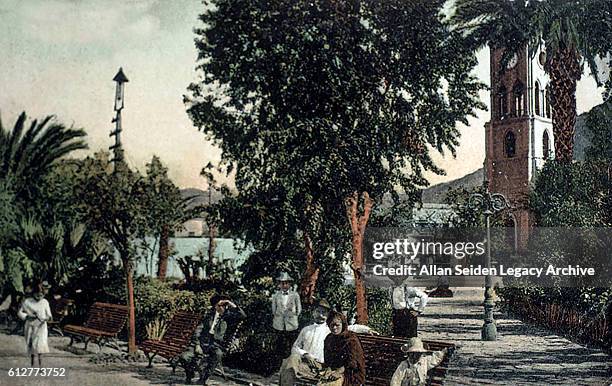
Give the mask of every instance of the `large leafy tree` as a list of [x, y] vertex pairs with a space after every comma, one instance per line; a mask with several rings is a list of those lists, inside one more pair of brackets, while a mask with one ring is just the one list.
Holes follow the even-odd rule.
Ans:
[[476, 62], [473, 54], [464, 50], [461, 35], [451, 32], [440, 16], [444, 1], [414, 2], [401, 0], [379, 1], [343, 1], [321, 0], [306, 2], [218, 0], [199, 17], [205, 26], [196, 30], [202, 81], [189, 87], [188, 112], [197, 126], [212, 137], [221, 148], [223, 160], [235, 167], [238, 197], [266, 203], [258, 215], [276, 219], [274, 231], [262, 230], [270, 242], [299, 238], [303, 243], [307, 265], [304, 285], [311, 287], [317, 274], [316, 259], [329, 258], [331, 239], [340, 244], [350, 242], [357, 297], [358, 321], [367, 322], [361, 241], [373, 205], [385, 193], [403, 191], [411, 202], [418, 200], [419, 189], [427, 184], [424, 171], [443, 172], [433, 164], [429, 149], [454, 152], [458, 136], [456, 125], [479, 107], [478, 92], [482, 86], [469, 74]]
[[128, 335], [128, 348], [130, 353], [136, 352], [135, 331], [135, 314], [133, 284], [134, 263], [138, 254], [138, 245], [136, 241], [144, 239], [147, 234], [151, 233], [149, 217], [150, 210], [144, 178], [137, 172], [130, 170], [126, 164], [120, 161], [115, 165], [111, 164], [108, 158], [108, 153], [98, 153], [93, 157], [89, 157], [84, 160], [82, 177], [79, 183], [78, 197], [84, 205], [89, 225], [107, 237], [118, 252], [122, 262], [126, 277], [126, 283], [129, 312]]
[[56, 214], [64, 209], [71, 206], [72, 202], [64, 202], [59, 205], [46, 199], [51, 196], [47, 193], [49, 187], [47, 182], [65, 156], [76, 150], [87, 148], [84, 140], [85, 132], [81, 129], [68, 128], [49, 116], [39, 121], [35, 120], [28, 123], [26, 114], [22, 112], [11, 129], [5, 128], [0, 119], [0, 219], [0, 271], [2, 275], [0, 286], [11, 292], [24, 292], [24, 283], [35, 278], [46, 277], [56, 284], [66, 279], [67, 266], [74, 263], [66, 253], [71, 244], [60, 231], [64, 229], [63, 217]]
[[149, 227], [152, 231], [155, 237], [159, 239], [158, 262], [158, 267], [157, 274], [160, 279], [165, 279], [167, 270], [170, 247], [169, 243], [170, 233], [178, 227], [185, 219], [186, 213], [186, 209], [184, 201], [181, 197], [179, 188], [172, 182], [168, 176], [168, 170], [162, 163], [159, 157], [154, 156], [146, 166], [146, 175], [143, 182], [149, 211], [148, 215]]
[[599, 84], [598, 70], [596, 63], [596, 57], [606, 58], [612, 51], [612, 3], [608, 0], [552, 0], [530, 1], [496, 0], [457, 0], [455, 12], [452, 19], [459, 29], [465, 32], [475, 50], [487, 45], [494, 49], [503, 47], [506, 51], [502, 60], [507, 61], [512, 55], [528, 46], [531, 54], [544, 42], [546, 54], [545, 69], [551, 80], [553, 130], [554, 134], [556, 159], [565, 162], [571, 161], [573, 154], [573, 140], [576, 118], [576, 85], [583, 72], [583, 63], [588, 63], [592, 74]]

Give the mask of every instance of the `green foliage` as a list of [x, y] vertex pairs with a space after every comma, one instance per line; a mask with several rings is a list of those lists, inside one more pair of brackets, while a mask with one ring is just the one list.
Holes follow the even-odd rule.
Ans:
[[15, 196], [12, 190], [12, 188], [8, 181], [0, 179], [0, 250], [12, 237], [17, 228], [17, 216], [18, 218], [17, 208], [15, 202]]
[[13, 185], [15, 193], [20, 200], [28, 200], [36, 197], [37, 190], [41, 183], [44, 176], [48, 174], [51, 168], [59, 159], [75, 150], [88, 148], [84, 141], [85, 133], [82, 129], [67, 128], [62, 124], [52, 121], [53, 116], [48, 116], [41, 121], [35, 120], [26, 129], [26, 115], [24, 111], [18, 118], [11, 130], [6, 130], [0, 120], [0, 180], [11, 181]]
[[32, 262], [24, 252], [19, 248], [11, 248], [13, 249], [0, 250], [0, 287], [4, 291], [20, 293], [24, 293], [25, 289], [24, 283], [29, 281], [33, 278], [34, 274], [32, 267]]
[[49, 116], [40, 121], [34, 120], [27, 127], [26, 116], [23, 112], [18, 118], [12, 129], [6, 130], [0, 122], [0, 270], [3, 274], [0, 283], [0, 289], [20, 293], [33, 281], [45, 278], [55, 285], [67, 279], [67, 274], [77, 262], [70, 260], [77, 254], [73, 247], [83, 239], [77, 228], [74, 213], [67, 209], [73, 207], [74, 202], [66, 197], [56, 198], [50, 186], [61, 186], [71, 192], [71, 184], [67, 181], [53, 185], [48, 183], [65, 162], [61, 159], [75, 150], [87, 148], [84, 140], [85, 132], [81, 129], [67, 128]]
[[570, 164], [554, 161], [548, 161], [536, 177], [535, 183], [530, 196], [530, 205], [536, 216], [537, 225], [550, 227], [561, 226], [590, 227], [608, 226], [612, 224], [609, 210], [610, 200], [610, 184], [606, 163], [586, 161]]
[[175, 230], [185, 220], [186, 210], [185, 203], [180, 194], [180, 189], [168, 178], [168, 169], [162, 163], [159, 157], [153, 156], [151, 162], [146, 165], [146, 174], [143, 181], [145, 193], [146, 206], [148, 207], [148, 215], [147, 217], [150, 222], [149, 227], [159, 231], [166, 225]]
[[[147, 326], [156, 320], [169, 322], [176, 311], [185, 311], [204, 314], [210, 308], [210, 298], [214, 292], [208, 291], [197, 293], [191, 291], [174, 289], [172, 284], [155, 278], [143, 277], [135, 278], [134, 290], [136, 313], [136, 325], [137, 339], [141, 340], [146, 338]], [[119, 280], [105, 288], [109, 300], [117, 302], [121, 304], [127, 304], [127, 297], [123, 281]]]
[[[389, 289], [385, 288], [367, 288], [368, 320], [368, 326], [380, 333], [384, 335], [391, 335], [391, 317], [392, 307]], [[347, 317], [350, 322], [356, 316], [355, 289], [353, 286], [341, 286], [335, 292], [328, 295], [327, 299], [334, 308], [347, 312]]]
[[562, 333], [572, 340], [591, 345], [599, 346], [605, 351], [610, 352], [612, 340], [612, 332], [609, 328], [610, 318], [612, 310], [612, 290], [608, 288], [580, 288], [558, 287], [549, 288], [535, 287], [509, 287], [498, 290], [504, 308], [518, 316], [531, 322], [543, 325], [553, 330], [557, 333]]
[[539, 305], [551, 304], [555, 303], [579, 310], [586, 315], [597, 317], [605, 317], [608, 308], [612, 300], [612, 289], [606, 288], [600, 288], [584, 287], [580, 288], [568, 287], [545, 288], [532, 286], [526, 287], [516, 287], [498, 288], [496, 291], [506, 305], [510, 307], [514, 304], [519, 304], [522, 302], [534, 302]]
[[609, 101], [596, 107], [589, 112], [587, 116], [586, 124], [589, 131], [589, 141], [590, 145], [586, 150], [586, 156], [587, 160], [595, 161], [612, 162], [612, 101]]
[[[331, 259], [343, 260], [350, 250], [350, 231], [347, 225], [344, 200], [354, 192], [367, 192], [376, 200], [398, 188], [406, 193], [410, 204], [418, 200], [419, 188], [427, 184], [423, 172], [443, 172], [433, 164], [428, 148], [454, 153], [458, 135], [455, 123], [462, 122], [478, 108], [485, 107], [478, 101], [478, 93], [483, 87], [470, 73], [476, 62], [474, 56], [463, 49], [461, 35], [451, 32], [439, 15], [444, 2], [365, 1], [360, 3], [322, 0], [311, 2], [262, 2], [217, 0], [199, 17], [204, 25], [195, 31], [203, 82], [190, 85], [185, 101], [192, 121], [221, 147], [223, 161], [230, 172], [234, 171], [238, 195], [226, 198], [218, 208], [219, 226], [233, 232], [263, 252], [258, 258], [271, 270], [280, 268], [278, 261], [297, 261], [305, 255], [305, 237], [312, 241], [317, 266]], [[293, 272], [302, 272], [303, 266]]]
[[467, 189], [463, 187], [459, 187], [448, 191], [445, 197], [445, 203], [451, 205], [454, 214], [448, 219], [449, 226], [462, 227], [485, 227], [485, 220], [482, 211], [469, 205], [470, 196], [474, 194], [484, 194], [485, 190], [484, 186], [479, 186], [477, 187]]
[[91, 226], [109, 238], [125, 262], [135, 258], [137, 253], [136, 239], [143, 239], [149, 230], [149, 214], [148, 199], [143, 177], [137, 172], [131, 171], [125, 164], [119, 164], [117, 168], [113, 168], [108, 158], [108, 153], [98, 153], [93, 157], [87, 157], [83, 163], [83, 172], [78, 181], [78, 197], [84, 203], [88, 221]]
[[[545, 60], [544, 67], [550, 78], [550, 92], [556, 159], [569, 163], [573, 157], [573, 139], [575, 131], [576, 113], [576, 85], [582, 75], [584, 62], [588, 63], [592, 75], [600, 86], [599, 72], [596, 62], [597, 57], [606, 58], [608, 65], [612, 64], [612, 40], [608, 38], [612, 33], [612, 3], [607, 0], [552, 0], [530, 1], [494, 0], [456, 0], [455, 5], [455, 12], [452, 18], [458, 30], [465, 34], [473, 50], [488, 46], [494, 49], [504, 49], [502, 58], [500, 71], [504, 71], [509, 60], [516, 54], [523, 53], [528, 46], [529, 56], [533, 57], [544, 44]], [[609, 81], [605, 93], [604, 98], [609, 98]]]
[[494, 48], [503, 48], [507, 49], [503, 59], [504, 66], [514, 53], [522, 49], [528, 44], [534, 52], [542, 43], [546, 41], [546, 69], [557, 51], [568, 48], [578, 53], [590, 67], [592, 76], [599, 82], [598, 72], [595, 62], [595, 56], [605, 57], [612, 51], [612, 44], [608, 38], [612, 33], [612, 15], [610, 2], [606, 0], [559, 0], [529, 1], [525, 2], [506, 0], [457, 0], [453, 21], [461, 31], [465, 31], [474, 49], [480, 48], [488, 45]]

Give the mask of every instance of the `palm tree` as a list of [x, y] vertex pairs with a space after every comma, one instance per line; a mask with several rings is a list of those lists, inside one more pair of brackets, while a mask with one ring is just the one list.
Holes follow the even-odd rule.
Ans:
[[9, 181], [11, 184], [18, 199], [24, 199], [31, 198], [31, 193], [35, 190], [42, 178], [49, 172], [51, 168], [59, 159], [75, 150], [88, 148], [83, 139], [87, 133], [81, 129], [67, 128], [63, 125], [52, 120], [54, 116], [48, 116], [41, 121], [35, 120], [26, 129], [26, 113], [22, 112], [11, 130], [5, 129], [0, 118], [0, 180]]
[[606, 0], [456, 0], [455, 12], [451, 19], [457, 27], [464, 30], [474, 51], [488, 45], [492, 48], [505, 48], [502, 64], [507, 62], [514, 54], [528, 46], [532, 55], [543, 42], [545, 42], [546, 61], [544, 67], [551, 80], [553, 131], [555, 135], [556, 159], [568, 162], [573, 158], [573, 140], [576, 117], [576, 82], [581, 78], [583, 63], [587, 62], [595, 79], [600, 84], [596, 63], [596, 57], [605, 58], [612, 50], [612, 2]]

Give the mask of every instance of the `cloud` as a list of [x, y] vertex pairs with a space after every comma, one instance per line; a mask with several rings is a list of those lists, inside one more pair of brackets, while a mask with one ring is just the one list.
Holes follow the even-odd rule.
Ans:
[[85, 2], [66, 0], [41, 0], [19, 1], [9, 0], [10, 4], [2, 9], [6, 12], [1, 18], [11, 19], [20, 36], [49, 44], [90, 44], [94, 43], [109, 44], [123, 44], [131, 39], [146, 37], [157, 31], [160, 24], [157, 18], [149, 13], [153, 4], [153, 0], [143, 0], [135, 2], [119, 1], [107, 1]]

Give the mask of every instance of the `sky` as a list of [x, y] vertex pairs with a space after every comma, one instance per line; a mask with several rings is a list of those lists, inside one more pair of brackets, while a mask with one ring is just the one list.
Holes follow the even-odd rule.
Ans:
[[[197, 17], [205, 7], [197, 0], [0, 0], [0, 116], [5, 127], [11, 127], [19, 114], [24, 110], [32, 119], [54, 114], [59, 122], [84, 128], [88, 134], [89, 153], [108, 148], [114, 140], [108, 135], [112, 128], [115, 83], [111, 81], [120, 66], [130, 81], [126, 85], [122, 140], [129, 165], [141, 170], [157, 154], [168, 167], [170, 176], [178, 186], [205, 188], [206, 184], [199, 172], [209, 161], [218, 162], [221, 152], [193, 126], [185, 111], [182, 99], [188, 85], [197, 79], [195, 68], [197, 54], [193, 41], [193, 27], [200, 27]], [[447, 171], [445, 176], [429, 175], [429, 181], [433, 184], [458, 178], [481, 167], [484, 160], [484, 124], [489, 118], [489, 111], [479, 111], [477, 118], [471, 118], [468, 126], [459, 125], [462, 135], [455, 160], [450, 154], [433, 156], [437, 164]], [[584, 76], [577, 86], [578, 114], [602, 102], [601, 93], [590, 76]], [[478, 53], [479, 64], [474, 71], [484, 83], [489, 84], [489, 66], [488, 49]], [[488, 105], [490, 93], [483, 91], [480, 98]]]

